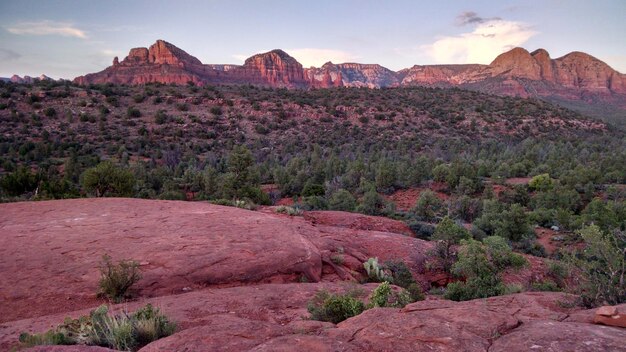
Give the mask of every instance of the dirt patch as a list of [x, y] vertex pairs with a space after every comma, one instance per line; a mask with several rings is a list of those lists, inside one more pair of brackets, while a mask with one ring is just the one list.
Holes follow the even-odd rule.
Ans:
[[527, 185], [531, 179], [530, 177], [520, 177], [516, 178], [510, 178], [506, 179], [505, 183], [511, 185]]
[[450, 197], [449, 195], [443, 192], [444, 187], [439, 184], [434, 184], [430, 187], [411, 188], [403, 190], [399, 190], [390, 195], [386, 197], [386, 199], [396, 204], [397, 209], [403, 211], [408, 211], [414, 207], [415, 207], [421, 193], [426, 190], [430, 190], [436, 193], [437, 197], [443, 201], [447, 201]]

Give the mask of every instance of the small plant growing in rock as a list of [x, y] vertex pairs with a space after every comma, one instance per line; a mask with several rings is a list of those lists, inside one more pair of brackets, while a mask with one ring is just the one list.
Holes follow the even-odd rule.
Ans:
[[176, 324], [172, 322], [156, 308], [149, 304], [132, 314], [125, 312], [121, 314], [111, 315], [107, 306], [103, 304], [87, 316], [82, 316], [77, 319], [66, 318], [64, 323], [44, 333], [36, 334], [22, 333], [19, 338], [23, 347], [31, 347], [37, 345], [94, 345], [126, 351], [135, 351], [155, 340], [171, 335], [176, 331]]
[[368, 304], [368, 308], [381, 307], [387, 307], [389, 303], [389, 297], [392, 292], [391, 287], [389, 283], [385, 281], [378, 286], [372, 293], [370, 299], [370, 303]]
[[115, 264], [112, 261], [110, 255], [104, 255], [100, 267], [101, 278], [99, 284], [100, 290], [99, 295], [107, 297], [115, 302], [119, 302], [128, 296], [128, 291], [132, 285], [141, 279], [141, 274], [139, 270], [139, 263], [131, 260], [122, 260]]
[[335, 294], [331, 294], [327, 291], [323, 290], [318, 292], [310, 302], [307, 307], [312, 320], [324, 321], [331, 322], [336, 324], [344, 320], [359, 314], [365, 310], [365, 305], [360, 300], [349, 294], [339, 295]]
[[278, 213], [285, 214], [292, 216], [301, 216], [303, 212], [300, 208], [297, 207], [285, 206], [281, 206], [277, 207], [275, 211]]
[[411, 296], [410, 292], [404, 289], [399, 292], [394, 292], [389, 282], [385, 281], [378, 286], [372, 293], [367, 308], [372, 308], [389, 307], [400, 308], [414, 301]]
[[377, 258], [369, 258], [368, 261], [363, 263], [363, 264], [368, 276], [368, 279], [372, 282], [392, 282], [393, 278], [385, 271], [384, 267], [380, 265]]
[[330, 256], [331, 261], [335, 264], [338, 265], [343, 265], [344, 261], [344, 258], [342, 254], [334, 254]]

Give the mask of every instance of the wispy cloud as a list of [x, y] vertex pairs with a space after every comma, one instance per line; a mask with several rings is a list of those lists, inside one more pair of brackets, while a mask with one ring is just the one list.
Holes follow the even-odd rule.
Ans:
[[[295, 48], [293, 49], [285, 49], [283, 50], [293, 57], [305, 67], [313, 66], [318, 67], [329, 61], [336, 63], [352, 62], [359, 59], [360, 57], [351, 53], [341, 50], [318, 48]], [[231, 56], [241, 62], [242, 62], [252, 55], [236, 54]], [[269, 50], [262, 50], [258, 52], [265, 52]]]
[[69, 37], [74, 37], [83, 39], [87, 39], [88, 37], [86, 32], [74, 26], [73, 24], [64, 22], [57, 22], [45, 20], [44, 21], [32, 22], [23, 22], [12, 25], [4, 26], [5, 29], [11, 33], [18, 35], [57, 35]]
[[478, 24], [483, 23], [489, 21], [498, 20], [502, 20], [499, 17], [487, 18], [480, 17], [476, 12], [470, 11], [465, 11], [458, 15], [455, 22], [458, 26], [462, 26], [472, 24]]
[[485, 19], [472, 12], [464, 12], [457, 19], [457, 24], [464, 25], [473, 25], [471, 31], [455, 36], [445, 36], [437, 38], [433, 43], [419, 47], [424, 51], [437, 63], [489, 63], [498, 55], [517, 46], [521, 46], [538, 33], [525, 23], [494, 18]]
[[8, 49], [0, 48], [0, 61], [10, 61], [19, 59], [21, 56], [20, 54], [12, 50]]

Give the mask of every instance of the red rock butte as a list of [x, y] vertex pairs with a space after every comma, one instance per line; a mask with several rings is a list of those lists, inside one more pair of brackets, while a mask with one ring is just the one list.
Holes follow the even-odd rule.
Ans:
[[515, 48], [498, 56], [488, 65], [473, 64], [453, 65], [418, 65], [395, 72], [377, 64], [345, 63], [336, 64], [328, 62], [319, 68], [304, 68], [296, 59], [279, 49], [255, 55], [245, 60], [244, 65], [220, 64], [203, 64], [198, 59], [173, 45], [161, 39], [148, 48], [133, 48], [121, 63], [116, 56], [113, 61], [113, 65], [100, 72], [77, 77], [74, 81], [79, 84], [144, 84], [154, 82], [180, 84], [191, 82], [198, 85], [214, 84], [250, 84], [270, 87], [293, 88], [365, 87], [374, 88], [408, 86], [456, 87], [478, 90], [494, 94], [527, 97], [552, 98], [589, 102], [600, 101], [626, 109], [626, 75], [619, 73], [603, 62], [585, 53], [574, 52], [553, 60], [545, 49], [538, 49], [531, 53], [522, 48]]

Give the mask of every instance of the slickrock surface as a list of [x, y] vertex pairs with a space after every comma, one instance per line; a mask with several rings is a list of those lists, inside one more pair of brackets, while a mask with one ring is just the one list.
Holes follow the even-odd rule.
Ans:
[[[106, 198], [0, 204], [0, 282], [7, 283], [0, 287], [0, 322], [92, 306], [100, 301], [95, 297], [102, 255], [109, 254], [114, 260], [131, 259], [140, 262], [143, 278], [137, 285], [138, 294], [143, 297], [180, 293], [185, 289], [219, 285], [234, 285], [265, 282], [296, 282], [302, 280], [312, 282], [342, 280], [359, 280], [363, 262], [371, 256], [379, 256], [381, 260], [402, 259], [413, 264], [415, 256], [423, 255], [432, 244], [398, 233], [409, 233], [402, 223], [391, 220], [333, 211], [323, 215], [312, 213], [312, 218], [327, 219], [325, 226], [315, 226], [303, 218], [257, 212], [202, 203]], [[333, 256], [340, 256], [342, 264], [336, 264]], [[340, 227], [354, 222], [356, 227]]]
[[[625, 351], [623, 342], [626, 337], [626, 330], [586, 323], [564, 321], [572, 311], [561, 307], [559, 303], [573, 298], [564, 293], [526, 293], [461, 302], [432, 299], [411, 304], [403, 309], [383, 308], [372, 309], [338, 324], [327, 323], [307, 320], [306, 303], [318, 289], [324, 288], [334, 292], [344, 292], [352, 288], [345, 284], [317, 283], [313, 284], [268, 284], [253, 286], [201, 290], [180, 295], [148, 299], [180, 324], [180, 330], [176, 334], [149, 344], [141, 351], [291, 351], [295, 350], [318, 351], [551, 351]], [[39, 331], [62, 320], [63, 314], [7, 323], [0, 329], [0, 346], [9, 346], [13, 337], [20, 331]], [[135, 302], [116, 306], [132, 310], [145, 302]], [[364, 296], [374, 288], [375, 284], [364, 285]], [[73, 316], [87, 313], [82, 311], [67, 314]]]
[[[364, 302], [377, 284], [358, 285], [363, 273], [362, 262], [372, 256], [386, 259], [403, 259], [410, 265], [416, 279], [428, 288], [427, 274], [421, 264], [432, 244], [403, 234], [407, 228], [392, 220], [340, 212], [310, 212], [300, 217], [212, 205], [207, 203], [108, 198], [0, 204], [0, 299], [0, 350], [8, 350], [17, 345], [19, 334], [43, 332], [63, 322], [64, 318], [84, 315], [105, 301], [95, 297], [99, 275], [98, 266], [102, 254], [109, 253], [114, 259], [127, 258], [139, 261], [144, 278], [137, 285], [137, 299], [113, 306], [112, 311], [132, 311], [151, 302], [178, 324], [179, 330], [173, 335], [147, 345], [142, 351], [451, 351], [626, 351], [626, 329], [593, 324], [595, 310], [564, 308], [574, 297], [563, 293], [526, 293], [462, 302], [453, 302], [434, 297], [411, 304], [402, 309], [376, 308], [338, 324], [310, 321], [306, 303], [321, 289], [336, 292], [359, 291]], [[81, 346], [34, 347], [31, 351], [107, 351], [99, 348]], [[516, 273], [514, 278], [524, 283], [539, 270], [534, 263], [527, 271]]]

